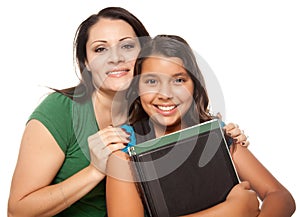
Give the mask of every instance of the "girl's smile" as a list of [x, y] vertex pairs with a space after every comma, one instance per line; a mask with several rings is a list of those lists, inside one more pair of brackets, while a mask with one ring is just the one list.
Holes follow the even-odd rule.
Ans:
[[180, 129], [182, 125], [182, 119], [189, 109], [193, 100], [194, 85], [192, 80], [183, 65], [182, 60], [176, 57], [167, 57], [159, 56], [157, 57], [148, 57], [142, 64], [141, 76], [139, 82], [139, 92], [142, 105], [145, 111], [149, 116], [156, 127], [160, 127], [165, 126], [172, 129], [176, 128]]
[[168, 116], [174, 114], [176, 111], [177, 105], [153, 105], [157, 108], [157, 112], [165, 116]]

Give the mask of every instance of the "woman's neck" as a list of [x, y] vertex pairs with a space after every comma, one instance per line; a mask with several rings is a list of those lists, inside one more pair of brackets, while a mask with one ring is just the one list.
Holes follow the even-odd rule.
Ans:
[[117, 126], [126, 122], [127, 118], [127, 101], [125, 97], [125, 92], [111, 93], [107, 93], [100, 90], [94, 92], [92, 96], [92, 100], [94, 108], [95, 115], [99, 128], [102, 129], [110, 125], [115, 126]]

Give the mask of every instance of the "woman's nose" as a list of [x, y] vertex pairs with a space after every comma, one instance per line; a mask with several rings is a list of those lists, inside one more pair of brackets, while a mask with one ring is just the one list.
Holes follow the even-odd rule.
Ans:
[[124, 56], [120, 50], [116, 47], [112, 47], [110, 51], [109, 62], [116, 63], [124, 62], [125, 60]]

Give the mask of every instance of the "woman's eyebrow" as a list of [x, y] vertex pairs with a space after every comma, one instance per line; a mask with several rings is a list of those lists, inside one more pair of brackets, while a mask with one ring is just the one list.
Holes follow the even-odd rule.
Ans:
[[95, 43], [100, 43], [98, 42], [103, 43], [107, 43], [107, 41], [105, 40], [96, 40], [92, 42], [91, 45]]
[[[90, 44], [99, 43], [108, 43], [108, 41], [99, 39], [94, 41]], [[120, 42], [125, 40], [128, 39], [133, 39], [133, 37], [127, 36], [125, 37], [124, 37], [118, 40], [120, 41]]]
[[118, 41], [123, 41], [127, 39], [135, 39], [133, 37], [129, 36], [122, 38]]

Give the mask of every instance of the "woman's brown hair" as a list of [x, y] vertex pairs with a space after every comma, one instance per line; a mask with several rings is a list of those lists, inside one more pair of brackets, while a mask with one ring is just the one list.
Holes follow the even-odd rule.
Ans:
[[128, 23], [133, 29], [136, 35], [139, 39], [142, 48], [144, 43], [143, 38], [149, 37], [149, 33], [139, 19], [125, 9], [120, 7], [108, 7], [103, 9], [96, 14], [94, 14], [89, 17], [81, 23], [76, 32], [73, 45], [74, 53], [74, 61], [77, 65], [80, 71], [81, 76], [80, 81], [78, 85], [70, 88], [59, 90], [53, 88], [54, 90], [63, 94], [69, 97], [78, 102], [84, 102], [90, 98], [95, 88], [92, 82], [92, 76], [90, 71], [86, 67], [85, 63], [87, 58], [86, 49], [86, 44], [88, 40], [89, 36], [89, 31], [91, 27], [95, 24], [102, 18], [106, 18], [114, 20], [122, 20]]

